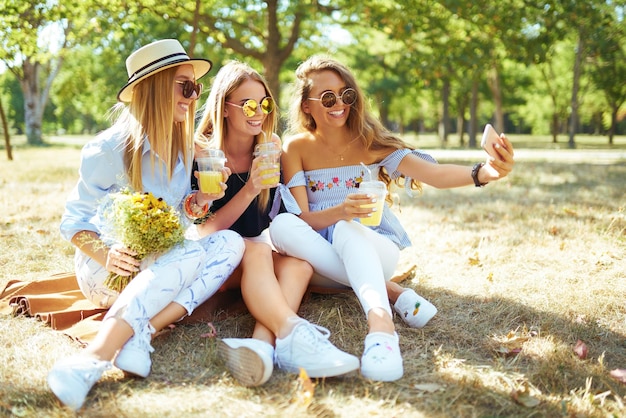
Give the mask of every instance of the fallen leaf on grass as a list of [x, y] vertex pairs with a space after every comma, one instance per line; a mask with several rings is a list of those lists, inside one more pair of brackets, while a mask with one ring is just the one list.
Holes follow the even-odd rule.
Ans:
[[408, 279], [410, 279], [414, 278], [416, 273], [417, 267], [415, 264], [413, 264], [403, 271], [400, 272], [390, 279], [393, 282], [400, 283]]
[[621, 383], [626, 384], [626, 369], [615, 369], [610, 372], [610, 376], [616, 380]]
[[176, 325], [174, 324], [170, 324], [159, 331], [158, 331], [154, 334], [153, 338], [166, 334], [175, 329]]
[[414, 388], [420, 391], [432, 393], [440, 390], [444, 390], [446, 388], [442, 385], [441, 385], [434, 383], [425, 383], [421, 384], [417, 384], [413, 385]]
[[577, 212], [574, 210], [566, 208], [563, 209], [563, 210], [567, 215], [576, 216], [577, 216]]
[[577, 342], [573, 350], [576, 355], [582, 360], [586, 360], [588, 353], [588, 349], [586, 345], [583, 341], [579, 340], [577, 340]]
[[298, 383], [296, 391], [294, 398], [294, 403], [306, 409], [310, 405], [312, 401], [314, 396], [315, 384], [311, 380], [304, 368], [300, 368], [298, 379]]
[[522, 350], [523, 345], [530, 337], [528, 331], [525, 327], [522, 332], [515, 331], [511, 331], [505, 336], [493, 336], [492, 339], [495, 343], [494, 351], [500, 354], [507, 356], [513, 356], [519, 354]]
[[208, 322], [207, 325], [210, 329], [209, 332], [201, 334], [200, 337], [203, 338], [212, 338], [216, 337], [217, 333], [215, 326], [211, 323], [213, 322]]
[[525, 381], [516, 388], [510, 393], [514, 401], [519, 404], [526, 407], [531, 408], [538, 406], [542, 402], [535, 395], [540, 393], [536, 390], [533, 390]]
[[473, 266], [480, 265], [480, 259], [478, 253], [476, 253], [474, 257], [469, 257], [469, 259], [468, 260], [470, 265]]

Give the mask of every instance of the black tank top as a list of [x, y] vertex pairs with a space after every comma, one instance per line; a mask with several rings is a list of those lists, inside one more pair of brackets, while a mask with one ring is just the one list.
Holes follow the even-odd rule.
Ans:
[[[270, 196], [267, 207], [263, 212], [260, 211], [257, 203], [258, 195], [250, 204], [243, 213], [233, 224], [229, 229], [234, 231], [245, 237], [256, 237], [265, 229], [269, 226], [270, 220], [269, 215], [276, 190], [275, 187], [270, 190]], [[244, 172], [230, 175], [226, 183], [228, 187], [225, 192], [225, 196], [221, 199], [214, 201], [210, 209], [211, 212], [215, 213], [229, 202], [244, 186], [249, 176], [249, 172]], [[198, 190], [198, 182], [194, 175], [191, 175], [192, 190]], [[192, 173], [198, 168], [195, 161]]]

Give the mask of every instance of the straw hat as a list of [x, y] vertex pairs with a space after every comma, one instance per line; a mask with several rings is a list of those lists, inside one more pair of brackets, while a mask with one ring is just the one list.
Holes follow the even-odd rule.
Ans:
[[127, 84], [120, 90], [117, 97], [120, 102], [127, 102], [131, 101], [133, 88], [138, 82], [156, 73], [165, 69], [183, 64], [189, 64], [193, 66], [196, 80], [208, 73], [213, 63], [209, 60], [203, 59], [190, 59], [179, 41], [174, 39], [163, 39], [146, 45], [135, 51], [127, 58], [126, 63], [127, 70], [129, 77]]

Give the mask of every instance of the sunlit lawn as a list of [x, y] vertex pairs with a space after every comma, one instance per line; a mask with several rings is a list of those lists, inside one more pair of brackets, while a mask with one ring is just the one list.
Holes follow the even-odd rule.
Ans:
[[[559, 159], [559, 152], [550, 152], [550, 160], [537, 157], [527, 149], [554, 150], [550, 139], [511, 136], [521, 157], [509, 178], [481, 189], [436, 190], [427, 186], [421, 196], [410, 198], [398, 190], [395, 209], [415, 244], [403, 252], [402, 266], [416, 265], [416, 277], [405, 282], [436, 304], [440, 312], [424, 330], [409, 329], [397, 318], [406, 375], [395, 383], [368, 382], [358, 375], [315, 381], [315, 393], [308, 408], [302, 401], [303, 393], [296, 376], [276, 371], [268, 383], [258, 388], [241, 388], [216, 360], [214, 339], [200, 337], [209, 330], [206, 324], [178, 326], [154, 341], [153, 372], [146, 380], [126, 380], [118, 370], [109, 371], [92, 391], [80, 415], [91, 417], [126, 416], [216, 416], [220, 417], [299, 416], [496, 417], [623, 416], [626, 387], [609, 377], [610, 370], [626, 367], [626, 212], [626, 137], [616, 138], [613, 150], [581, 135], [575, 158]], [[16, 139], [13, 162], [0, 155], [0, 288], [10, 279], [32, 280], [72, 269], [73, 248], [59, 237], [58, 224], [66, 197], [76, 180], [80, 146], [86, 138], [48, 138], [53, 146], [31, 149]], [[79, 345], [29, 318], [0, 317], [0, 416], [72, 416], [47, 389], [45, 375], [56, 359], [79, 351]], [[360, 357], [366, 328], [362, 312], [353, 294], [325, 296], [314, 295], [302, 305], [301, 315], [332, 330], [331, 341]], [[473, 163], [481, 153], [474, 151], [445, 154], [432, 135], [417, 137], [418, 147], [432, 150], [442, 162]], [[254, 323], [247, 314], [214, 323], [219, 337], [249, 337]], [[587, 359], [578, 358], [572, 350], [579, 339], [589, 347]], [[595, 159], [594, 147], [603, 153], [602, 160]]]

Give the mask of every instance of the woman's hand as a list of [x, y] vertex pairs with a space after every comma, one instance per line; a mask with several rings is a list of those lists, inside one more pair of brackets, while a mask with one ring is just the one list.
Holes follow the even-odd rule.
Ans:
[[140, 262], [134, 257], [138, 254], [130, 249], [120, 244], [115, 244], [108, 250], [107, 254], [105, 267], [107, 271], [114, 273], [121, 276], [130, 276], [131, 274], [139, 271]]
[[514, 149], [512, 144], [504, 134], [500, 134], [500, 144], [496, 144], [494, 148], [498, 155], [498, 158], [496, 158], [489, 156], [486, 161], [484, 166], [479, 170], [479, 180], [485, 183], [503, 178], [511, 172], [515, 163], [514, 158]]
[[[218, 200], [224, 197], [227, 187], [226, 182], [232, 173], [231, 172], [230, 168], [225, 166], [221, 169], [223, 182], [220, 182], [221, 192], [217, 193], [204, 193], [199, 190], [196, 196], [196, 203], [201, 207], [207, 204], [211, 205], [213, 201]], [[199, 182], [199, 172], [194, 170], [194, 175]]]
[[376, 198], [364, 193], [352, 193], [347, 195], [345, 200], [339, 205], [341, 213], [342, 213], [341, 220], [351, 220], [355, 218], [364, 218], [369, 217], [374, 210], [372, 207], [363, 207], [363, 205], [368, 205], [375, 202]]
[[279, 172], [280, 166], [278, 163], [270, 163], [262, 156], [258, 156], [253, 159], [249, 178], [247, 182], [254, 190], [255, 194], [258, 194], [262, 190], [276, 187], [280, 180], [280, 174], [276, 175], [277, 171]]

